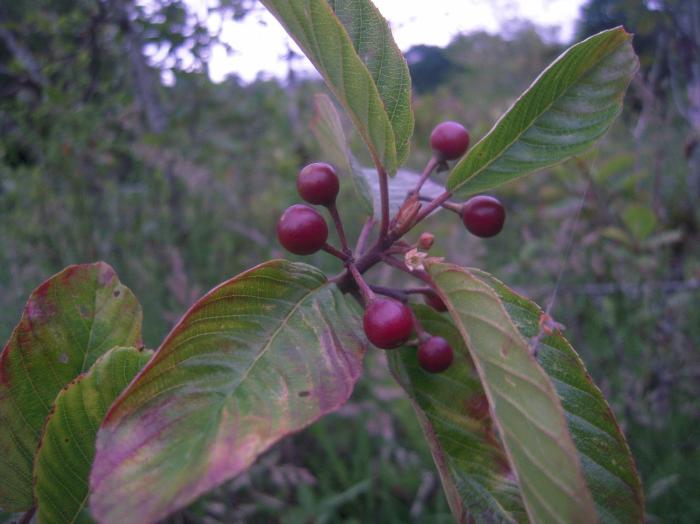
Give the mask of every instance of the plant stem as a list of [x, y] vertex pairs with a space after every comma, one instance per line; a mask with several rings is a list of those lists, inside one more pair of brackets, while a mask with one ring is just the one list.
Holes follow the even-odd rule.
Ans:
[[[454, 212], [461, 215], [462, 205], [454, 202], [446, 201], [441, 204], [442, 207], [446, 209]], [[424, 196], [420, 196], [419, 199], [423, 201], [430, 202], [433, 200], [428, 197]]]
[[326, 242], [321, 249], [326, 252], [336, 257], [345, 262], [351, 259], [350, 254], [341, 251]]
[[429, 339], [431, 335], [425, 331], [417, 316], [412, 311], [414, 326], [414, 328], [418, 336], [419, 342], [424, 342]]
[[420, 190], [435, 168], [439, 164], [439, 160], [435, 156], [431, 156], [430, 160], [428, 162], [425, 167], [423, 172], [415, 188], [409, 193], [408, 197], [413, 194], [419, 194]]
[[359, 235], [355, 249], [355, 255], [358, 257], [365, 253], [364, 252], [367, 240], [375, 222], [373, 217], [369, 217], [366, 221]]
[[434, 294], [434, 292], [432, 288], [428, 287], [419, 287], [415, 288], [407, 288], [403, 290], [406, 294], [418, 294], [429, 295]]
[[402, 302], [406, 302], [408, 298], [407, 294], [402, 290], [380, 286], [370, 285], [370, 287], [375, 293], [391, 297]]
[[350, 255], [351, 252], [348, 244], [343, 225], [335, 202], [327, 207], [330, 214], [337, 232], [341, 245], [342, 249], [345, 254]]
[[29, 524], [36, 510], [36, 506], [33, 506], [23, 514], [17, 522], [17, 524]]
[[384, 238], [388, 235], [389, 225], [389, 206], [388, 183], [388, 176], [382, 165], [377, 165], [377, 172], [380, 190], [381, 214], [380, 239]]
[[401, 237], [421, 221], [431, 214], [435, 210], [448, 200], [452, 195], [450, 191], [445, 191], [422, 208], [418, 213], [413, 222], [401, 231], [397, 233], [397, 238]]
[[366, 306], [376, 298], [376, 296], [355, 266], [356, 265], [352, 264], [348, 264], [348, 269], [350, 273], [354, 279], [359, 289]]

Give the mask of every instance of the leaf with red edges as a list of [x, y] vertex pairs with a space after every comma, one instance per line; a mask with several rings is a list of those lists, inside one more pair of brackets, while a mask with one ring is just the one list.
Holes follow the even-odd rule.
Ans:
[[131, 291], [120, 283], [114, 270], [107, 263], [99, 263], [70, 266], [40, 285], [30, 296], [20, 321], [0, 355], [0, 474], [0, 506], [10, 511], [26, 511], [32, 504], [32, 470], [35, 451], [39, 443], [42, 426], [58, 392], [79, 374], [87, 370], [104, 352], [117, 345], [137, 346], [141, 344], [141, 307]]
[[111, 407], [98, 433], [96, 455], [91, 475], [91, 512], [101, 523], [154, 522], [248, 468], [257, 456], [281, 438], [304, 427], [346, 402], [360, 373], [365, 344], [361, 334], [358, 312], [322, 273], [309, 265], [273, 260], [260, 265], [220, 285], [196, 302], [172, 331], [152, 359]]

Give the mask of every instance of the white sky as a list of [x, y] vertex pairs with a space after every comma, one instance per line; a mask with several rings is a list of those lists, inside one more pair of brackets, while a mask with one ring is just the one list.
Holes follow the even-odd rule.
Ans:
[[[558, 40], [568, 41], [572, 35], [575, 21], [583, 0], [375, 0], [375, 5], [390, 22], [395, 40], [403, 51], [416, 44], [446, 45], [457, 34], [481, 29], [496, 33], [504, 23], [518, 18], [531, 20], [539, 25], [559, 27]], [[222, 81], [228, 73], [235, 72], [245, 81], [254, 80], [258, 74], [282, 77], [286, 74], [287, 67], [283, 58], [289, 46], [299, 54], [302, 54], [274, 18], [261, 7], [240, 22], [225, 21], [222, 30], [222, 40], [234, 48], [234, 53], [228, 53], [221, 45], [213, 48], [209, 64], [209, 72], [213, 81]], [[211, 0], [187, 0], [200, 19], [206, 16], [206, 6]], [[305, 59], [295, 61], [294, 69], [312, 71], [313, 67]], [[210, 16], [207, 23], [211, 29], [219, 28], [222, 22], [217, 16]]]

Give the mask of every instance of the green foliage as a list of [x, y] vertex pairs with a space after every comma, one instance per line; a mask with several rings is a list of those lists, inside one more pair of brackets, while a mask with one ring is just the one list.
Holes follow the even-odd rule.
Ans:
[[505, 310], [498, 296], [483, 282], [467, 270], [447, 264], [431, 264], [428, 269], [470, 353], [488, 401], [495, 425], [501, 438], [510, 465], [519, 481], [519, 491], [530, 519], [537, 522], [576, 521], [584, 516], [588, 519], [595, 513], [592, 496], [585, 483], [581, 466], [561, 405], [552, 384], [533, 356], [529, 345]]
[[274, 261], [262, 264], [218, 286], [194, 304], [161, 345], [152, 360], [111, 407], [97, 436], [97, 449], [91, 477], [91, 511], [100, 522], [123, 522], [135, 514], [144, 522], [158, 521], [203, 493], [247, 469], [257, 456], [285, 435], [302, 428], [343, 404], [349, 397], [360, 372], [366, 342], [359, 335], [358, 313], [320, 271], [307, 265]]
[[351, 182], [356, 197], [361, 203], [367, 215], [373, 215], [376, 208], [365, 177], [360, 166], [350, 150], [339, 114], [330, 98], [324, 94], [316, 94], [315, 99], [315, 114], [310, 126], [324, 156], [341, 170], [342, 174], [346, 175]]
[[552, 380], [565, 412], [569, 428], [580, 458], [585, 479], [595, 502], [597, 515], [601, 522], [638, 522], [644, 520], [644, 501], [641, 485], [631, 453], [617, 422], [600, 390], [594, 384], [580, 358], [556, 327], [550, 329], [550, 333], [542, 332], [541, 324], [547, 320], [543, 311], [533, 302], [515, 293], [492, 276], [482, 271], [474, 270], [475, 275], [489, 285], [498, 294], [514, 324], [525, 338], [531, 341], [539, 364]]
[[[413, 117], [410, 105], [410, 80], [406, 63], [394, 43], [385, 21], [371, 3], [365, 0], [354, 0], [350, 2], [337, 2], [332, 5], [342, 10], [343, 16], [337, 17], [332, 8], [325, 0], [306, 0], [296, 3], [272, 0], [263, 0], [263, 4], [274, 14], [323, 76], [328, 86], [346, 110], [366, 144], [376, 165], [380, 165], [392, 175], [408, 154], [408, 142], [413, 130]], [[358, 8], [369, 20], [370, 24], [356, 24], [352, 15]], [[379, 61], [376, 54], [386, 62]]]
[[34, 478], [38, 523], [94, 522], [86, 507], [89, 491], [89, 476], [95, 452], [95, 440], [98, 428], [105, 414], [112, 403], [151, 356], [152, 351], [121, 347], [115, 347], [100, 357], [88, 370], [69, 383], [56, 397], [52, 411], [47, 418], [40, 443], [35, 455]]
[[[0, 288], [0, 326], [9, 334], [21, 302], [41, 277], [77, 260], [112, 260], [123, 280], [140, 293], [147, 319], [144, 338], [154, 344], [202, 290], [278, 252], [270, 242], [274, 217], [291, 198], [296, 170], [307, 160], [327, 159], [305, 132], [317, 83], [288, 79], [288, 85], [259, 81], [244, 87], [234, 79], [217, 86], [208, 82], [198, 60], [188, 74], [168, 60], [156, 65], [174, 75], [174, 86], [160, 86], [152, 69], [150, 86], [168, 124], [161, 133], [152, 129], [142, 87], [134, 83], [127, 38], [135, 33], [152, 43], [173, 44], [171, 58], [194, 42], [205, 54], [207, 36], [188, 32], [179, 2], [169, 11], [158, 2], [158, 22], [138, 7], [134, 12], [133, 32], [124, 31], [113, 17], [102, 21], [94, 4], [46, 2], [45, 9], [22, 9], [23, 1], [4, 6], [3, 23], [41, 65], [39, 81], [0, 43], [0, 159]], [[688, 140], [688, 121], [655, 89], [657, 108], [638, 120], [638, 97], [622, 122], [634, 126], [634, 137], [620, 123], [613, 128], [595, 160], [585, 159], [550, 169], [546, 176], [519, 181], [501, 189], [510, 214], [504, 235], [485, 244], [465, 236], [460, 224], [445, 220], [427, 225], [438, 237], [434, 253], [489, 269], [541, 301], [548, 301], [571, 232], [575, 244], [553, 310], [586, 361], [628, 435], [645, 484], [650, 518], [694, 523], [700, 513], [692, 488], [697, 485], [697, 416], [691, 409], [697, 396], [696, 357], [688, 348], [697, 346], [700, 305], [691, 281], [699, 268], [695, 195], [681, 146]], [[312, 516], [333, 521], [451, 521], [446, 502], [435, 484], [429, 456], [406, 400], [392, 400], [398, 393], [377, 355], [372, 355], [367, 374], [347, 407], [272, 449], [243, 474], [182, 511], [184, 520], [303, 521]], [[467, 123], [474, 136], [482, 136], [526, 85], [561, 50], [541, 40], [533, 28], [523, 27], [510, 34], [461, 36], [443, 50], [452, 70], [433, 90], [415, 98], [416, 136], [411, 165], [417, 168], [428, 155], [427, 134], [442, 117]], [[538, 312], [492, 284], [511, 317], [513, 306], [527, 310], [520, 332], [529, 339]], [[366, 210], [345, 189], [339, 205], [346, 222], [356, 223]], [[549, 373], [545, 356], [559, 355], [543, 339], [537, 362]], [[575, 228], [571, 221], [585, 192], [587, 196]], [[321, 255], [311, 262], [331, 270]], [[579, 449], [577, 428], [568, 426]], [[591, 489], [600, 516], [597, 489]], [[428, 377], [439, 385], [444, 377]]]
[[0, 485], [0, 503], [4, 508], [14, 511], [26, 511], [32, 506], [33, 470], [34, 453], [39, 443], [44, 421], [58, 392], [78, 375], [88, 370], [99, 357], [113, 346], [140, 344], [141, 308], [131, 291], [120, 283], [113, 269], [103, 262], [90, 265], [70, 266], [41, 285], [30, 296], [21, 319], [0, 356], [0, 416], [4, 430], [0, 435], [0, 471], [3, 481]]
[[447, 340], [456, 353], [456, 359], [446, 372], [439, 374], [428, 373], [420, 368], [417, 361], [415, 348], [407, 347], [390, 353], [388, 357], [392, 373], [410, 397], [438, 469], [447, 499], [458, 522], [471, 518], [478, 522], [492, 520], [515, 522], [526, 520], [527, 516], [517, 485], [489, 414], [489, 405], [464, 339], [449, 317], [438, 313], [426, 306], [415, 306], [414, 310], [424, 329]]
[[632, 76], [637, 68], [637, 60], [630, 42], [630, 36], [621, 27], [603, 32], [571, 47], [546, 69], [485, 137], [471, 149], [450, 174], [447, 185], [448, 189], [463, 196], [493, 188], [515, 178], [563, 161], [586, 150], [605, 132], [621, 110], [623, 97]]

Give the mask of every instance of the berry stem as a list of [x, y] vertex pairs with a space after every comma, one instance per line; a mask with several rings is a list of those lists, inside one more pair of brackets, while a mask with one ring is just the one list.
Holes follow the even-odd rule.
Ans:
[[339, 213], [335, 202], [327, 207], [330, 214], [334, 224], [344, 253], [349, 256], [351, 253], [340, 215]]
[[412, 195], [419, 194], [422, 187], [440, 161], [434, 154], [428, 162], [425, 167], [423, 172], [414, 189], [408, 194], [407, 199]]
[[375, 300], [376, 296], [370, 287], [352, 262], [347, 266], [350, 273], [353, 277], [359, 289], [366, 306], [370, 303]]
[[375, 221], [373, 217], [369, 217], [366, 221], [359, 235], [355, 249], [355, 255], [360, 256], [364, 254], [366, 243], [370, 233], [373, 227], [374, 227]]
[[345, 262], [351, 259], [350, 254], [339, 250], [333, 246], [327, 243], [326, 243], [320, 248], [324, 251], [336, 257]]
[[402, 290], [380, 286], [374, 285], [370, 285], [370, 287], [375, 293], [391, 297], [402, 302], [406, 302], [408, 298], [407, 294]]
[[425, 207], [422, 207], [415, 219], [413, 226], [418, 223], [428, 216], [436, 209], [441, 206], [452, 196], [451, 192], [446, 190], [446, 191], [439, 195], [434, 199], [428, 203]]
[[389, 206], [388, 183], [388, 176], [382, 165], [377, 165], [377, 171], [380, 190], [381, 214], [380, 239], [383, 239], [387, 237], [389, 229]]
[[429, 287], [417, 287], [415, 288], [407, 288], [403, 290], [406, 294], [417, 294], [430, 295], [434, 293], [433, 289]]
[[[446, 209], [461, 215], [462, 205], [454, 202], [446, 201], [441, 204], [441, 206]], [[420, 196], [419, 199], [423, 201], [430, 202], [433, 200], [429, 197], [425, 196]]]
[[426, 332], [416, 315], [412, 311], [414, 324], [414, 328], [418, 336], [419, 342], [424, 342], [432, 336]]

